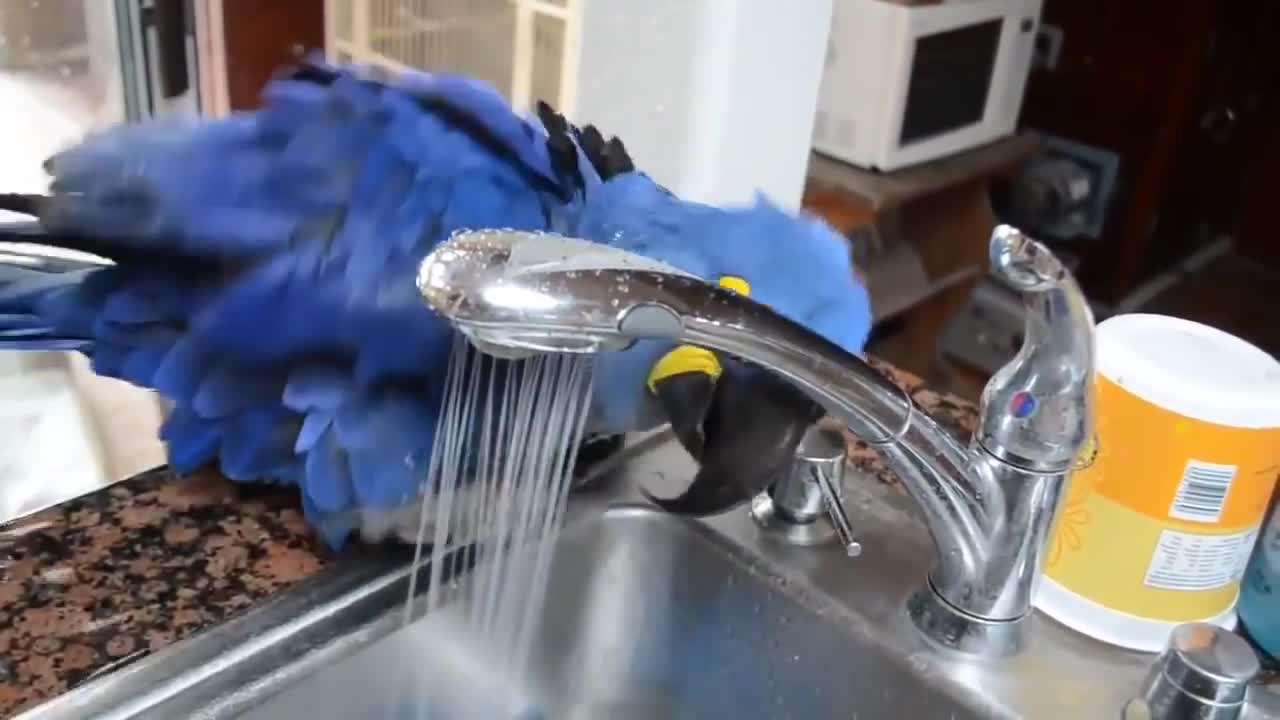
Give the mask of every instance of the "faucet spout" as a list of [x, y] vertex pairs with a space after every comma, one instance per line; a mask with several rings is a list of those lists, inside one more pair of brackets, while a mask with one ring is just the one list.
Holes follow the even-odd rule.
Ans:
[[1093, 316], [1074, 278], [1047, 248], [1006, 225], [993, 233], [990, 248], [994, 270], [1022, 293], [1027, 310], [1024, 346], [1012, 362], [993, 377], [983, 394], [977, 433], [962, 440], [917, 408], [908, 394], [861, 359], [763, 305], [665, 265], [595, 243], [560, 236], [503, 231], [465, 232], [439, 247], [421, 265], [418, 285], [426, 301], [481, 347], [510, 352], [598, 352], [618, 349], [639, 338], [660, 338], [702, 346], [744, 358], [787, 379], [878, 450], [919, 505], [937, 549], [937, 565], [909, 605], [910, 616], [927, 636], [952, 648], [985, 654], [1010, 654], [1021, 649], [1046, 541], [1071, 466], [1092, 432]]

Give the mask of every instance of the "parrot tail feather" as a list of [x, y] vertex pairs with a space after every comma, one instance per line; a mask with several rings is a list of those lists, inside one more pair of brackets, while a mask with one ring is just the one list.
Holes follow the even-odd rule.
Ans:
[[0, 193], [0, 211], [6, 211], [39, 218], [41, 205], [47, 198], [41, 195], [12, 193]]

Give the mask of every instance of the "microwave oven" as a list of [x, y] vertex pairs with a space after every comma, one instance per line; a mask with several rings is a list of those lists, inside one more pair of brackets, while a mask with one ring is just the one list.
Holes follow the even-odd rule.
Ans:
[[956, 0], [912, 5], [886, 0], [835, 0], [827, 54], [814, 124], [813, 147], [818, 152], [859, 167], [888, 171], [954, 154], [1011, 135], [1016, 128], [1034, 52], [1042, 0]]

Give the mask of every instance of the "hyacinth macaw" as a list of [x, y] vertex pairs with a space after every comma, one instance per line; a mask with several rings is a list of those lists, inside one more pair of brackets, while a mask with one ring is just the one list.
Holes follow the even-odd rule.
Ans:
[[[411, 73], [379, 78], [310, 59], [280, 74], [265, 87], [260, 108], [219, 119], [159, 119], [98, 131], [45, 163], [52, 180], [47, 195], [1, 195], [0, 208], [32, 218], [0, 229], [0, 242], [23, 242], [87, 252], [113, 261], [111, 265], [36, 267], [0, 260], [0, 349], [80, 349], [98, 373], [158, 391], [173, 406], [162, 429], [171, 466], [181, 474], [213, 464], [235, 482], [283, 482], [300, 487], [305, 515], [339, 545], [352, 528], [324, 524], [325, 517], [405, 506], [419, 496], [430, 453], [454, 330], [426, 306], [414, 286], [418, 265], [433, 247], [460, 229], [495, 227], [551, 231], [623, 247], [739, 290], [856, 354], [862, 350], [870, 325], [869, 299], [851, 271], [847, 241], [820, 221], [783, 212], [762, 199], [752, 206], [726, 209], [682, 201], [636, 169], [620, 140], [571, 125], [544, 104], [535, 117], [522, 117], [492, 88], [463, 76]], [[587, 430], [590, 436], [612, 436], [669, 422], [702, 469], [684, 496], [658, 502], [673, 512], [704, 514], [728, 509], [767, 486], [821, 410], [779, 380], [737, 361], [653, 341], [599, 358]]]

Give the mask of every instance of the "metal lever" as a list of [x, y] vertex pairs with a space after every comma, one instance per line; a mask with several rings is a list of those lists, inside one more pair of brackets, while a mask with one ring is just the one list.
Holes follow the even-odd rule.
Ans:
[[767, 491], [757, 496], [752, 503], [751, 515], [762, 528], [781, 533], [787, 541], [800, 545], [813, 545], [835, 537], [850, 558], [861, 554], [861, 545], [857, 540], [843, 503], [843, 479], [846, 460], [845, 438], [840, 432], [815, 426], [810, 428], [800, 443], [789, 471]]
[[851, 523], [844, 508], [842, 498], [842, 489], [838, 483], [834, 481], [825, 469], [816, 464], [811, 467], [811, 472], [822, 495], [828, 517], [834, 528], [842, 546], [850, 557], [857, 557], [861, 551], [860, 543], [855, 539]]

